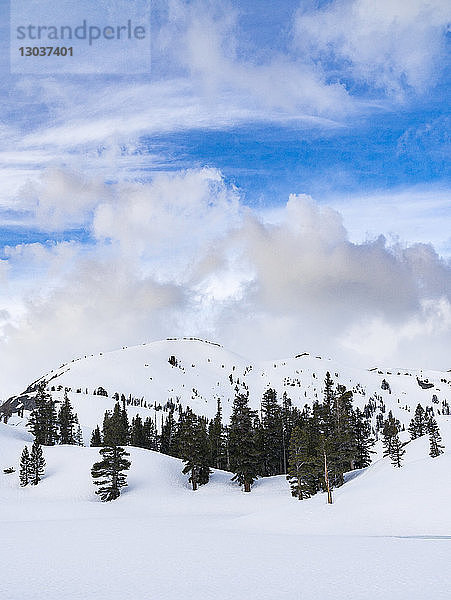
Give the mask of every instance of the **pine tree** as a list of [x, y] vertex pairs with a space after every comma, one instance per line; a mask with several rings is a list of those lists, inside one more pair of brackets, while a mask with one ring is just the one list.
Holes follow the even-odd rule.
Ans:
[[32, 411], [28, 422], [28, 426], [31, 432], [35, 437], [39, 444], [46, 445], [53, 445], [58, 442], [57, 420], [57, 416], [55, 407], [55, 403], [52, 399], [50, 394], [46, 390], [46, 382], [44, 381], [39, 384], [35, 401], [35, 407]]
[[105, 446], [127, 445], [129, 437], [127, 412], [125, 408], [121, 409], [120, 405], [117, 401], [112, 412], [106, 411], [103, 424], [103, 442]]
[[96, 492], [100, 497], [103, 502], [113, 500], [119, 497], [121, 488], [127, 485], [125, 472], [129, 469], [131, 465], [130, 461], [126, 457], [130, 455], [121, 446], [105, 446], [100, 451], [100, 455], [102, 456], [102, 460], [94, 464], [91, 470], [91, 474], [94, 480], [94, 484], [100, 486]]
[[250, 492], [252, 483], [257, 479], [258, 473], [258, 457], [255, 450], [254, 428], [253, 423], [256, 415], [255, 411], [251, 410], [248, 404], [248, 392], [237, 392], [233, 405], [229, 431], [229, 442], [230, 462], [231, 468], [235, 474], [232, 480], [244, 486], [244, 492]]
[[428, 429], [430, 446], [430, 450], [429, 455], [432, 457], [437, 457], [443, 453], [444, 447], [441, 443], [442, 439], [440, 433], [438, 425], [434, 417], [432, 415], [428, 421]]
[[219, 398], [217, 401], [217, 411], [215, 417], [209, 424], [208, 433], [210, 451], [211, 465], [218, 469], [226, 469], [227, 467], [226, 452], [224, 430], [222, 423], [222, 408], [220, 400]]
[[402, 461], [405, 451], [397, 433], [393, 437], [391, 443], [391, 450], [389, 455], [393, 466], [400, 468], [402, 465]]
[[76, 439], [78, 419], [76, 415], [73, 411], [73, 409], [66, 393], [65, 392], [64, 400], [58, 413], [57, 421], [59, 432], [59, 443], [63, 444], [76, 445]]
[[37, 485], [41, 479], [44, 473], [45, 465], [45, 461], [41, 445], [35, 440], [32, 446], [29, 463], [30, 467], [29, 473], [30, 477], [29, 482], [33, 485]]
[[162, 426], [161, 430], [160, 443], [160, 452], [164, 454], [176, 456], [174, 445], [174, 437], [176, 433], [176, 423], [174, 417], [174, 412], [172, 408]]
[[198, 486], [208, 482], [210, 473], [209, 464], [208, 439], [205, 419], [197, 417], [188, 406], [179, 425], [179, 447], [180, 455], [185, 464], [183, 471], [184, 474], [190, 473], [189, 481], [192, 485], [193, 490], [196, 491]]
[[332, 475], [332, 487], [338, 487], [344, 483], [344, 472], [352, 469], [354, 456], [353, 439], [353, 421], [352, 398], [352, 391], [346, 389], [345, 386], [337, 385], [334, 397], [333, 411], [332, 412], [334, 422], [333, 437], [330, 454], [328, 458]]
[[307, 420], [302, 423], [300, 423], [293, 429], [290, 441], [289, 454], [290, 457], [287, 478], [291, 487], [291, 493], [300, 500], [308, 498], [315, 493], [317, 488], [315, 479], [316, 467], [316, 453], [315, 440], [313, 436], [310, 422]]
[[120, 444], [124, 445], [128, 445], [130, 440], [130, 427], [127, 412], [124, 404], [121, 412], [120, 431]]
[[397, 437], [400, 428], [399, 423], [400, 422], [393, 417], [392, 411], [389, 411], [387, 418], [384, 423], [382, 431], [383, 437], [383, 444], [384, 450], [383, 457], [391, 456], [393, 447], [393, 441], [395, 437]]
[[351, 427], [352, 425], [352, 440], [353, 468], [360, 469], [369, 466], [371, 462], [371, 456], [372, 451], [369, 449], [374, 445], [374, 441], [371, 435], [371, 425], [359, 408], [357, 408], [352, 414]]
[[95, 429], [93, 430], [91, 438], [90, 445], [92, 447], [101, 447], [102, 445], [102, 439], [100, 429], [98, 425], [97, 425]]
[[149, 416], [144, 421], [143, 426], [144, 448], [151, 450], [156, 451], [158, 450], [158, 446], [157, 433], [155, 425], [153, 421]]
[[20, 485], [23, 487], [30, 483], [30, 478], [31, 474], [30, 469], [31, 465], [30, 464], [30, 456], [27, 445], [25, 446], [22, 452], [20, 462], [20, 468], [19, 473]]
[[75, 415], [75, 420], [74, 424], [75, 430], [74, 439], [75, 445], [82, 446], [84, 446], [84, 442], [83, 433], [80, 425], [78, 421], [78, 417], [79, 416]]
[[261, 405], [261, 422], [263, 438], [263, 475], [268, 476], [276, 475], [282, 473], [284, 466], [283, 455], [284, 451], [283, 436], [283, 427], [281, 409], [277, 402], [277, 392], [270, 388], [264, 393]]
[[130, 443], [132, 446], [144, 448], [145, 446], [145, 442], [144, 429], [141, 417], [138, 415], [132, 419], [132, 422], [130, 432]]
[[414, 416], [409, 425], [408, 429], [411, 435], [411, 439], [415, 439], [424, 435], [427, 433], [427, 419], [423, 407], [419, 403], [415, 410]]
[[298, 411], [295, 407], [293, 407], [291, 399], [288, 397], [285, 391], [282, 398], [282, 407], [281, 411], [282, 421], [283, 456], [283, 472], [288, 474], [289, 452], [290, 442], [293, 429], [299, 420]]

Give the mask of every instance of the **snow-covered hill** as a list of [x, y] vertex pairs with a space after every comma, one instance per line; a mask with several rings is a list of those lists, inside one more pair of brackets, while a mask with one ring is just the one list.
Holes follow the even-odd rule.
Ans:
[[[248, 385], [251, 405], [258, 409], [264, 391], [269, 387], [276, 389], [281, 400], [284, 391], [296, 406], [311, 404], [316, 398], [321, 399], [325, 373], [329, 371], [334, 381], [354, 391], [354, 403], [362, 409], [371, 397], [380, 406], [383, 402], [405, 426], [409, 423], [416, 405], [433, 406], [437, 414], [441, 414], [446, 403], [451, 401], [451, 373], [445, 372], [399, 369], [383, 370], [375, 367], [365, 370], [344, 366], [335, 361], [303, 352], [289, 359], [266, 362], [256, 362], [230, 352], [217, 344], [191, 338], [166, 340], [75, 359], [43, 376], [56, 399], [61, 399], [65, 389], [69, 390], [69, 397], [77, 412], [86, 433], [102, 422], [105, 410], [111, 409], [114, 403], [113, 396], [116, 392], [133, 400], [128, 409], [130, 415], [152, 416], [157, 423], [168, 402], [190, 406], [196, 413], [212, 418], [216, 412], [217, 400], [221, 400], [225, 420], [229, 417], [237, 383]], [[8, 400], [0, 409], [0, 414], [14, 413], [22, 407], [31, 408], [36, 388], [32, 383], [28, 392]], [[95, 394], [100, 386], [109, 396]]]
[[[298, 407], [321, 398], [325, 373], [354, 392], [354, 402], [362, 408], [371, 399], [408, 425], [416, 405], [433, 406], [443, 437], [446, 453], [433, 459], [428, 456], [428, 438], [423, 437], [408, 443], [403, 468], [397, 469], [380, 456], [380, 440], [371, 467], [347, 474], [345, 484], [334, 492], [334, 505], [328, 505], [323, 493], [301, 502], [291, 497], [284, 475], [257, 480], [250, 494], [244, 494], [225, 471], [214, 471], [208, 484], [192, 492], [180, 460], [147, 450], [129, 447], [131, 463], [127, 487], [117, 501], [105, 504], [97, 498], [89, 470], [99, 456], [96, 447], [58, 446], [43, 448], [47, 465], [44, 479], [35, 487], [20, 488], [18, 481], [18, 461], [24, 445], [32, 442], [25, 426], [38, 381], [2, 406], [3, 416], [12, 414], [7, 424], [0, 423], [0, 517], [2, 536], [0, 547], [0, 598], [7, 600], [106, 599], [202, 599], [317, 600], [364, 599], [439, 600], [451, 597], [448, 562], [451, 527], [449, 500], [451, 493], [451, 417], [442, 412], [451, 398], [451, 377], [449, 373], [378, 369], [360, 370], [304, 353], [286, 360], [258, 363], [236, 355], [213, 343], [184, 339], [159, 342], [78, 359], [43, 376], [55, 399], [61, 399], [66, 390], [84, 428], [85, 442], [107, 409], [113, 408], [115, 392], [132, 401], [126, 406], [130, 415], [154, 416], [158, 422], [168, 402], [190, 406], [198, 413], [212, 418], [219, 398], [228, 419], [237, 383], [248, 385], [252, 405], [258, 409], [264, 390], [274, 387], [280, 399], [285, 391]], [[2, 471], [10, 466], [16, 470], [9, 475]], [[98, 394], [101, 386], [107, 395]]]
[[[449, 564], [449, 545], [451, 537], [450, 487], [451, 453], [432, 459], [427, 454], [427, 437], [407, 444], [404, 468], [396, 469], [384, 458], [358, 473], [334, 493], [334, 505], [327, 505], [324, 493], [301, 502], [291, 497], [284, 476], [258, 480], [250, 494], [244, 494], [226, 472], [214, 471], [210, 483], [193, 493], [182, 471], [182, 461], [147, 450], [129, 448], [132, 465], [128, 478], [129, 485], [116, 502], [104, 504], [95, 496], [89, 468], [98, 457], [97, 449], [72, 446], [45, 447], [46, 475], [37, 487], [19, 488], [17, 473], [20, 451], [32, 441], [25, 429], [0, 423], [0, 526], [2, 530], [0, 596], [3, 600], [116, 599], [202, 599], [235, 600], [242, 598], [270, 600], [329, 599], [443, 600], [450, 597]], [[451, 424], [443, 417], [442, 432], [446, 448], [451, 448]], [[15, 466], [16, 473], [3, 474], [4, 467]]]

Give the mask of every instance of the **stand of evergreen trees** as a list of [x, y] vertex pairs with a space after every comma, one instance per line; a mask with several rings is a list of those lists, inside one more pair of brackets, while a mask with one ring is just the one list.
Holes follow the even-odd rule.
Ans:
[[44, 381], [39, 384], [35, 401], [35, 407], [31, 412], [29, 420], [27, 424], [36, 441], [41, 445], [52, 446], [56, 444], [83, 445], [83, 438], [81, 428], [78, 421], [78, 418], [66, 394], [58, 412], [56, 408], [56, 403], [52, 398], [51, 394], [46, 391], [46, 382]]
[[369, 419], [358, 409], [352, 408], [352, 393], [339, 385], [335, 386], [328, 373], [325, 380], [323, 401], [301, 410], [297, 409], [285, 393], [279, 403], [276, 391], [270, 388], [263, 394], [260, 412], [250, 409], [248, 390], [244, 384], [237, 385], [230, 423], [225, 425], [222, 419], [222, 407], [219, 398], [215, 417], [210, 422], [194, 413], [189, 407], [171, 406], [166, 418], [162, 419], [159, 436], [156, 424], [150, 417], [144, 420], [138, 415], [129, 423], [125, 406], [116, 401], [113, 411], [105, 412], [102, 430], [98, 425], [92, 434], [91, 445], [108, 447], [132, 445], [157, 451], [182, 459], [184, 463], [183, 472], [188, 475], [193, 491], [209, 481], [210, 467], [231, 471], [236, 482], [248, 493], [258, 477], [286, 474], [291, 486], [293, 495], [302, 499], [322, 490], [330, 491], [344, 483], [344, 472], [369, 466], [373, 441]]
[[41, 480], [44, 473], [45, 465], [45, 461], [41, 445], [40, 445], [35, 438], [30, 453], [26, 445], [22, 452], [20, 460], [19, 478], [21, 487], [24, 487], [28, 485], [37, 485]]
[[324, 396], [322, 402], [316, 401], [311, 409], [308, 405], [297, 415], [296, 422], [290, 441], [287, 479], [290, 483], [293, 495], [301, 500], [307, 498], [320, 491], [328, 491], [328, 502], [332, 503], [332, 489], [341, 486], [344, 482], [344, 473], [350, 470], [364, 468], [370, 464], [371, 447], [374, 443], [369, 421], [360, 410], [352, 408], [352, 393], [340, 385], [335, 386], [328, 372], [324, 384]]

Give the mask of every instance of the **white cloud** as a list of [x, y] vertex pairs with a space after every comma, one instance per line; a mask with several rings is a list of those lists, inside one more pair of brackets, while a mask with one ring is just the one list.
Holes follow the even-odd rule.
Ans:
[[390, 96], [403, 98], [406, 86], [417, 92], [425, 92], [430, 84], [436, 80], [443, 67], [441, 60], [445, 50], [445, 38], [450, 16], [449, 3], [444, 0], [411, 0], [407, 1], [380, 0], [376, 3], [372, 0], [334, 0], [325, 4], [321, 9], [312, 11], [300, 9], [296, 23], [297, 44], [315, 60], [326, 66], [338, 62], [337, 71], [342, 78], [350, 77], [373, 88], [384, 90]]
[[435, 185], [428, 186], [414, 186], [403, 189], [332, 197], [327, 199], [327, 203], [338, 211], [343, 217], [345, 225], [352, 240], [356, 242], [361, 242], [373, 239], [382, 233], [392, 243], [401, 242], [405, 244], [419, 242], [432, 245], [443, 257], [451, 257], [451, 240], [449, 224], [451, 217], [451, 195], [448, 189]]
[[[381, 361], [448, 369], [446, 346], [450, 344], [451, 265], [436, 254], [431, 246], [419, 244], [388, 246], [383, 238], [361, 243], [350, 242], [340, 214], [331, 208], [317, 206], [309, 196], [291, 196], [278, 221], [269, 222], [259, 212], [243, 208], [236, 190], [226, 184], [216, 169], [201, 169], [157, 176], [151, 183], [110, 186], [109, 195], [91, 208], [91, 198], [97, 198], [98, 183], [85, 181], [83, 210], [95, 238], [91, 246], [74, 243], [21, 245], [7, 250], [6, 260], [1, 262], [2, 287], [0, 350], [3, 368], [2, 390], [13, 392], [47, 370], [74, 356], [164, 337], [184, 334], [212, 337], [239, 353], [269, 358], [308, 351], [367, 366]], [[71, 176], [61, 176], [63, 197], [73, 183]], [[59, 218], [74, 218], [70, 208], [67, 217], [63, 212]], [[80, 194], [78, 178], [72, 190]]]

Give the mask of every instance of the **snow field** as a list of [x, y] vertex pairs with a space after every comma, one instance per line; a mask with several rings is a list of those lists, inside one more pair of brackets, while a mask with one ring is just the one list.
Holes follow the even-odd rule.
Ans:
[[[132, 465], [128, 478], [129, 485], [117, 501], [105, 504], [98, 501], [90, 475], [90, 468], [98, 456], [98, 449], [62, 446], [44, 448], [47, 465], [45, 479], [36, 487], [19, 488], [17, 474], [0, 474], [1, 565], [0, 592], [1, 600], [106, 599], [225, 599], [257, 598], [266, 600], [303, 599], [443, 599], [451, 597], [449, 554], [451, 541], [450, 492], [451, 453], [431, 460], [426, 437], [407, 444], [404, 468], [394, 469], [386, 459], [378, 460], [334, 492], [334, 505], [328, 506], [322, 493], [302, 503], [290, 496], [288, 484], [282, 476], [259, 480], [249, 495], [230, 482], [229, 473], [215, 471], [209, 484], [192, 493], [179, 460], [142, 449], [130, 448]], [[21, 450], [32, 438], [23, 429], [0, 424], [1, 467], [17, 465]], [[444, 443], [451, 443], [450, 423], [441, 423]]]

